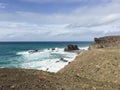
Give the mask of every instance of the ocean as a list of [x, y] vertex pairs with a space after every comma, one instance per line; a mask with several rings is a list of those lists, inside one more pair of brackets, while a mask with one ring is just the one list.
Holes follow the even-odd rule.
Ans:
[[[69, 44], [79, 45], [77, 46], [81, 49], [87, 49], [88, 47], [92, 42], [0, 42], [0, 68], [17, 68], [34, 69], [41, 70], [51, 72], [56, 72], [58, 71], [70, 62], [74, 60], [76, 56], [76, 54], [75, 53], [65, 52], [64, 53], [64, 48]], [[29, 53], [30, 51], [31, 50], [37, 50], [37, 52], [33, 53]], [[69, 62], [60, 61], [61, 58], [63, 58]], [[54, 49], [56, 50], [51, 50]]]

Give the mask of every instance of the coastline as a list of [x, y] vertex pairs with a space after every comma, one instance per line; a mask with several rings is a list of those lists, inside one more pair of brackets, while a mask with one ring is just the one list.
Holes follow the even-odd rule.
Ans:
[[[68, 53], [73, 53], [73, 54], [76, 54], [75, 58], [71, 60], [66, 60], [64, 59], [62, 62], [68, 63], [61, 68], [59, 68], [59, 70], [57, 72], [54, 72], [54, 71], [51, 72], [46, 70], [46, 72], [50, 72], [50, 73], [56, 73], [56, 74], [62, 70], [63, 69], [75, 60], [76, 60], [77, 57], [80, 56], [84, 52], [88, 50], [82, 50], [80, 49], [80, 50], [71, 50], [71, 51], [64, 51]], [[60, 59], [59, 61], [61, 61]], [[65, 61], [64, 60], [65, 60]], [[44, 70], [43, 71], [44, 71]]]
[[[49, 55], [57, 54], [55, 55], [59, 54], [63, 55], [62, 54], [66, 56], [67, 57], [62, 56], [64, 57], [54, 59], [50, 59], [46, 60], [48, 59], [42, 61], [38, 61], [38, 63], [33, 63], [23, 64], [23, 67], [20, 67], [24, 69], [25, 67], [25, 69], [29, 69], [42, 70], [48, 72], [56, 73], [60, 70], [64, 68], [65, 66], [69, 64], [73, 61], [75, 60], [75, 59], [79, 54], [80, 53], [86, 50], [80, 50], [82, 49], [78, 50], [64, 51], [64, 49], [54, 48], [56, 50], [52, 50], [52, 48], [48, 49], [51, 51], [49, 51], [46, 49], [44, 50], [45, 54], [46, 52], [51, 54]], [[32, 59], [30, 58], [34, 59], [33, 56], [37, 57], [38, 55], [38, 57], [43, 53], [41, 52], [29, 53], [29, 51], [25, 51], [17, 53], [19, 55], [23, 55], [23, 56], [27, 58], [25, 59]], [[43, 67], [39, 68], [29, 68], [33, 66], [41, 66]], [[31, 65], [32, 65], [32, 66], [28, 66]]]
[[120, 80], [119, 71], [120, 55], [119, 57], [120, 52], [120, 48], [107, 48], [103, 49], [98, 49], [85, 51], [77, 56], [74, 61], [73, 61], [58, 72], [56, 73], [52, 73], [38, 70], [22, 69], [11, 69], [3, 68], [5, 69], [0, 69], [0, 89], [2, 90], [6, 89], [7, 90], [48, 90], [77, 90], [79, 89], [84, 90], [88, 89], [93, 90], [119, 90], [120, 86], [119, 88]]

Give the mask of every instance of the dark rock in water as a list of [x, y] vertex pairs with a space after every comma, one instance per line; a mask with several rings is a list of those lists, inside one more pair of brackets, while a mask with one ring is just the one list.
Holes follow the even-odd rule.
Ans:
[[60, 60], [64, 60], [64, 58], [60, 58]]
[[32, 54], [38, 52], [38, 50], [29, 50], [28, 53]]
[[57, 63], [61, 61], [56, 61], [56, 63]]
[[79, 49], [77, 45], [70, 45], [72, 44], [68, 45], [67, 46], [64, 50], [65, 51], [70, 51], [75, 50], [79, 50]]
[[63, 59], [65, 58], [59, 58], [61, 59], [55, 62], [57, 63], [61, 61], [64, 62], [68, 62], [68, 60]]
[[54, 51], [56, 49], [54, 48], [48, 48], [48, 50], [50, 50]]
[[56, 48], [52, 48], [52, 51], [56, 50], [54, 49]]
[[89, 48], [90, 50], [93, 49], [103, 48], [110, 47], [120, 47], [120, 36], [105, 36], [107, 37], [94, 38], [94, 42], [93, 43]]
[[60, 58], [60, 61], [67, 62], [69, 62], [63, 58]]

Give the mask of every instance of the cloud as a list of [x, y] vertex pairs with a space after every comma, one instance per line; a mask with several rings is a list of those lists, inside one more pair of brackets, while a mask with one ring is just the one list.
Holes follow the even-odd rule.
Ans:
[[[107, 0], [108, 3], [102, 4], [103, 5], [90, 6], [86, 4], [86, 5], [81, 7], [81, 6], [74, 9], [72, 9], [70, 13], [62, 13], [54, 12], [47, 14], [43, 14], [45, 13], [30, 11], [32, 12], [22, 11], [10, 12], [4, 11], [0, 12], [0, 41], [16, 41], [20, 40], [25, 41], [49, 41], [54, 41], [61, 40], [59, 41], [65, 40], [63, 41], [77, 40], [81, 41], [88, 40], [93, 40], [94, 37], [98, 37], [106, 35], [120, 35], [120, 12], [119, 7], [120, 9], [120, 4], [119, 0]], [[51, 2], [66, 2], [64, 3], [73, 2], [78, 2], [76, 1], [82, 2], [83, 0], [63, 0], [55, 1], [57, 0], [34, 0], [33, 2], [38, 2], [42, 3]], [[28, 2], [32, 2], [32, 1], [29, 0]], [[90, 0], [85, 0], [87, 2]], [[90, 1], [94, 1], [96, 0], [92, 0]]]
[[47, 14], [32, 12], [26, 12], [18, 11], [13, 13], [7, 12], [0, 12], [0, 20], [3, 21], [9, 21], [24, 22], [38, 23], [43, 24], [67, 24], [73, 22], [77, 22], [75, 21], [79, 19], [76, 19], [80, 17], [81, 16], [71, 15], [73, 14], [67, 15], [69, 14], [57, 13]]
[[120, 34], [120, 30], [119, 27], [118, 29], [119, 25], [117, 22], [114, 27], [113, 25], [111, 26], [103, 26], [99, 28], [100, 27], [86, 28], [80, 28], [78, 29], [74, 28], [72, 29], [66, 28], [64, 24], [62, 26], [61, 24], [59, 25], [52, 24], [46, 25], [26, 23], [14, 22], [0, 22], [0, 41], [19, 41], [17, 40], [22, 41], [57, 41], [55, 40], [64, 41], [76, 40], [80, 41], [78, 40], [84, 41], [84, 40], [88, 41], [86, 40], [91, 40], [95, 37], [99, 37], [105, 35], [109, 35], [113, 34], [114, 31], [114, 35], [119, 34]]
[[86, 27], [87, 28], [92, 27], [96, 27], [104, 25], [107, 25], [112, 23], [116, 21], [119, 21], [120, 19], [120, 13], [116, 13], [118, 14], [112, 14], [105, 16], [101, 18], [96, 18], [98, 19], [95, 18], [85, 22], [76, 23], [68, 25], [67, 27], [70, 28], [75, 28]]
[[0, 8], [2, 9], [6, 8], [6, 4], [2, 3], [0, 3]]
[[54, 40], [55, 36], [56, 33], [60, 32], [60, 33], [63, 31], [59, 32], [61, 31], [59, 30], [63, 30], [64, 25], [49, 25], [33, 24], [29, 23], [13, 22], [7, 22], [5, 21], [3, 22], [4, 21], [0, 22], [0, 41], [19, 41], [17, 40], [22, 41], [32, 41], [30, 40], [34, 41], [38, 40], [36, 41], [53, 40]]
[[116, 13], [118, 14], [111, 14], [107, 16], [100, 20], [102, 21], [99, 23], [104, 24], [106, 24], [116, 21], [120, 19], [120, 13]]

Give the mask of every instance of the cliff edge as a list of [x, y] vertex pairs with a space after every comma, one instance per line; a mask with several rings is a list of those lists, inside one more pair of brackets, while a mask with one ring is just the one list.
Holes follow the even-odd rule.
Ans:
[[93, 49], [103, 48], [112, 47], [120, 47], [120, 36], [104, 36], [106, 37], [94, 38], [94, 42], [93, 43], [89, 48], [90, 50]]

